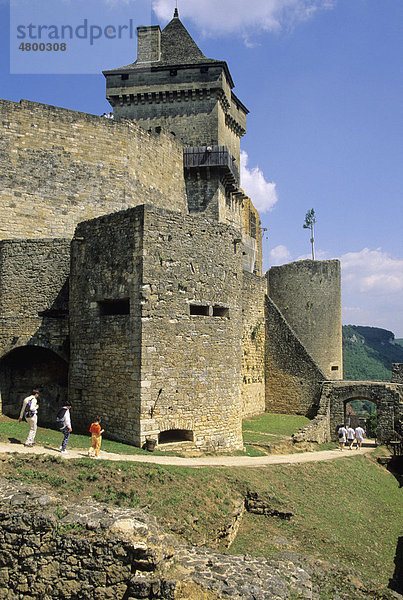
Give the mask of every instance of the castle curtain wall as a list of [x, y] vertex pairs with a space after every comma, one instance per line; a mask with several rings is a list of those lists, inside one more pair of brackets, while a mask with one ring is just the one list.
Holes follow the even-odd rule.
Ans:
[[223, 225], [202, 219], [146, 207], [144, 225], [144, 254], [142, 296], [142, 404], [141, 408], [142, 438], [147, 435], [158, 436], [160, 432], [171, 430], [185, 430], [193, 432], [194, 443], [201, 448], [242, 448], [241, 423], [241, 335], [242, 253], [241, 244], [236, 244], [237, 232]]
[[80, 224], [77, 228], [72, 244], [70, 292], [70, 307], [71, 357], [70, 368], [69, 395], [73, 403], [75, 425], [87, 432], [89, 424], [97, 415], [102, 417], [104, 427], [110, 437], [121, 441], [140, 445], [140, 410], [141, 386], [140, 375], [141, 353], [141, 298], [143, 227], [143, 205], [134, 209], [113, 214]]
[[300, 414], [312, 418], [316, 415], [319, 404], [322, 383], [326, 380], [325, 376], [287, 323], [277, 307], [270, 298], [266, 296], [266, 410], [270, 412], [290, 414]]
[[[70, 244], [68, 240], [59, 239], [55, 240], [45, 239], [41, 240], [9, 240], [0, 242], [0, 359], [1, 398], [3, 412], [10, 416], [16, 416], [22, 399], [30, 392], [33, 386], [39, 387], [41, 392], [42, 408], [40, 415], [40, 423], [52, 422], [52, 413], [60, 400], [65, 398], [67, 389], [68, 331], [68, 280], [70, 261]], [[17, 351], [20, 358], [20, 366], [16, 363]], [[49, 355], [43, 359], [45, 348]], [[45, 362], [50, 366], [47, 370]]]
[[2, 174], [0, 238], [42, 238], [71, 237], [78, 222], [148, 202], [180, 211], [188, 212], [183, 174], [183, 158], [182, 147], [172, 135], [151, 134], [129, 121], [121, 123], [105, 118], [23, 100], [19, 103], [0, 100], [0, 167]]

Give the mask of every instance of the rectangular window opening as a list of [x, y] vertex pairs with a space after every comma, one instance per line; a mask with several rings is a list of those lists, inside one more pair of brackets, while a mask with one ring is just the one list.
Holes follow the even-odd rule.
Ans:
[[195, 315], [208, 316], [209, 314], [209, 307], [206, 305], [198, 305], [190, 304], [190, 315]]
[[229, 317], [229, 309], [228, 307], [218, 306], [213, 306], [213, 316], [220, 317]]
[[338, 371], [339, 367], [334, 365], [331, 367], [332, 372], [333, 371]]
[[122, 74], [121, 76], [121, 80], [127, 80], [129, 79], [129, 75], [127, 74]]
[[108, 300], [99, 301], [98, 304], [101, 316], [124, 315], [130, 314], [130, 302], [129, 298], [120, 299]]

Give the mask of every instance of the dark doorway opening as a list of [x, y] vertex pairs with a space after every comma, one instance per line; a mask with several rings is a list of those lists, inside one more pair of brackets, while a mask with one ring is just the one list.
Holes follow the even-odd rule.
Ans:
[[0, 390], [3, 414], [16, 419], [19, 415], [23, 399], [30, 394], [34, 388], [40, 390], [39, 401], [38, 425], [54, 425], [56, 411], [67, 400], [68, 378], [68, 366], [66, 362], [51, 350], [34, 346], [26, 346], [13, 350], [0, 360]]
[[158, 440], [159, 445], [160, 444], [177, 442], [188, 441], [193, 441], [194, 439], [193, 435], [193, 431], [189, 430], [177, 429], [165, 430], [167, 431], [160, 432]]

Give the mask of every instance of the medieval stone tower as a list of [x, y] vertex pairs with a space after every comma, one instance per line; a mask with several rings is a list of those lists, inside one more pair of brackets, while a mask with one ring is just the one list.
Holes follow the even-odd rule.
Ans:
[[[239, 187], [240, 157], [240, 138], [245, 134], [247, 109], [232, 91], [234, 85], [226, 62], [205, 57], [179, 19], [176, 9], [174, 17], [162, 31], [159, 26], [138, 27], [138, 45], [137, 60], [132, 64], [104, 72], [106, 79], [106, 95], [113, 108], [115, 118], [130, 118], [147, 130], [158, 131], [162, 129], [175, 135], [184, 146], [184, 165], [189, 214], [202, 214], [242, 229], [244, 200], [248, 199]], [[250, 257], [252, 245], [255, 252], [253, 268], [259, 271], [260, 266], [258, 242], [260, 238], [258, 216], [252, 211], [243, 234], [250, 237], [248, 252]]]
[[268, 287], [269, 295], [300, 340], [328, 379], [339, 380], [343, 378], [342, 348], [341, 293], [341, 279], [340, 264], [338, 260], [318, 261], [306, 260], [273, 267], [268, 272]]

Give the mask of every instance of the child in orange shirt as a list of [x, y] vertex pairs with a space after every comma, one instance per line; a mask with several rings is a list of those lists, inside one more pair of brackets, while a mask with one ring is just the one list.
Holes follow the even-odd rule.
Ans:
[[91, 434], [91, 438], [92, 446], [87, 455], [97, 458], [99, 458], [99, 453], [101, 445], [103, 429], [101, 429], [101, 424], [100, 426], [101, 418], [97, 417], [91, 425], [89, 430]]

